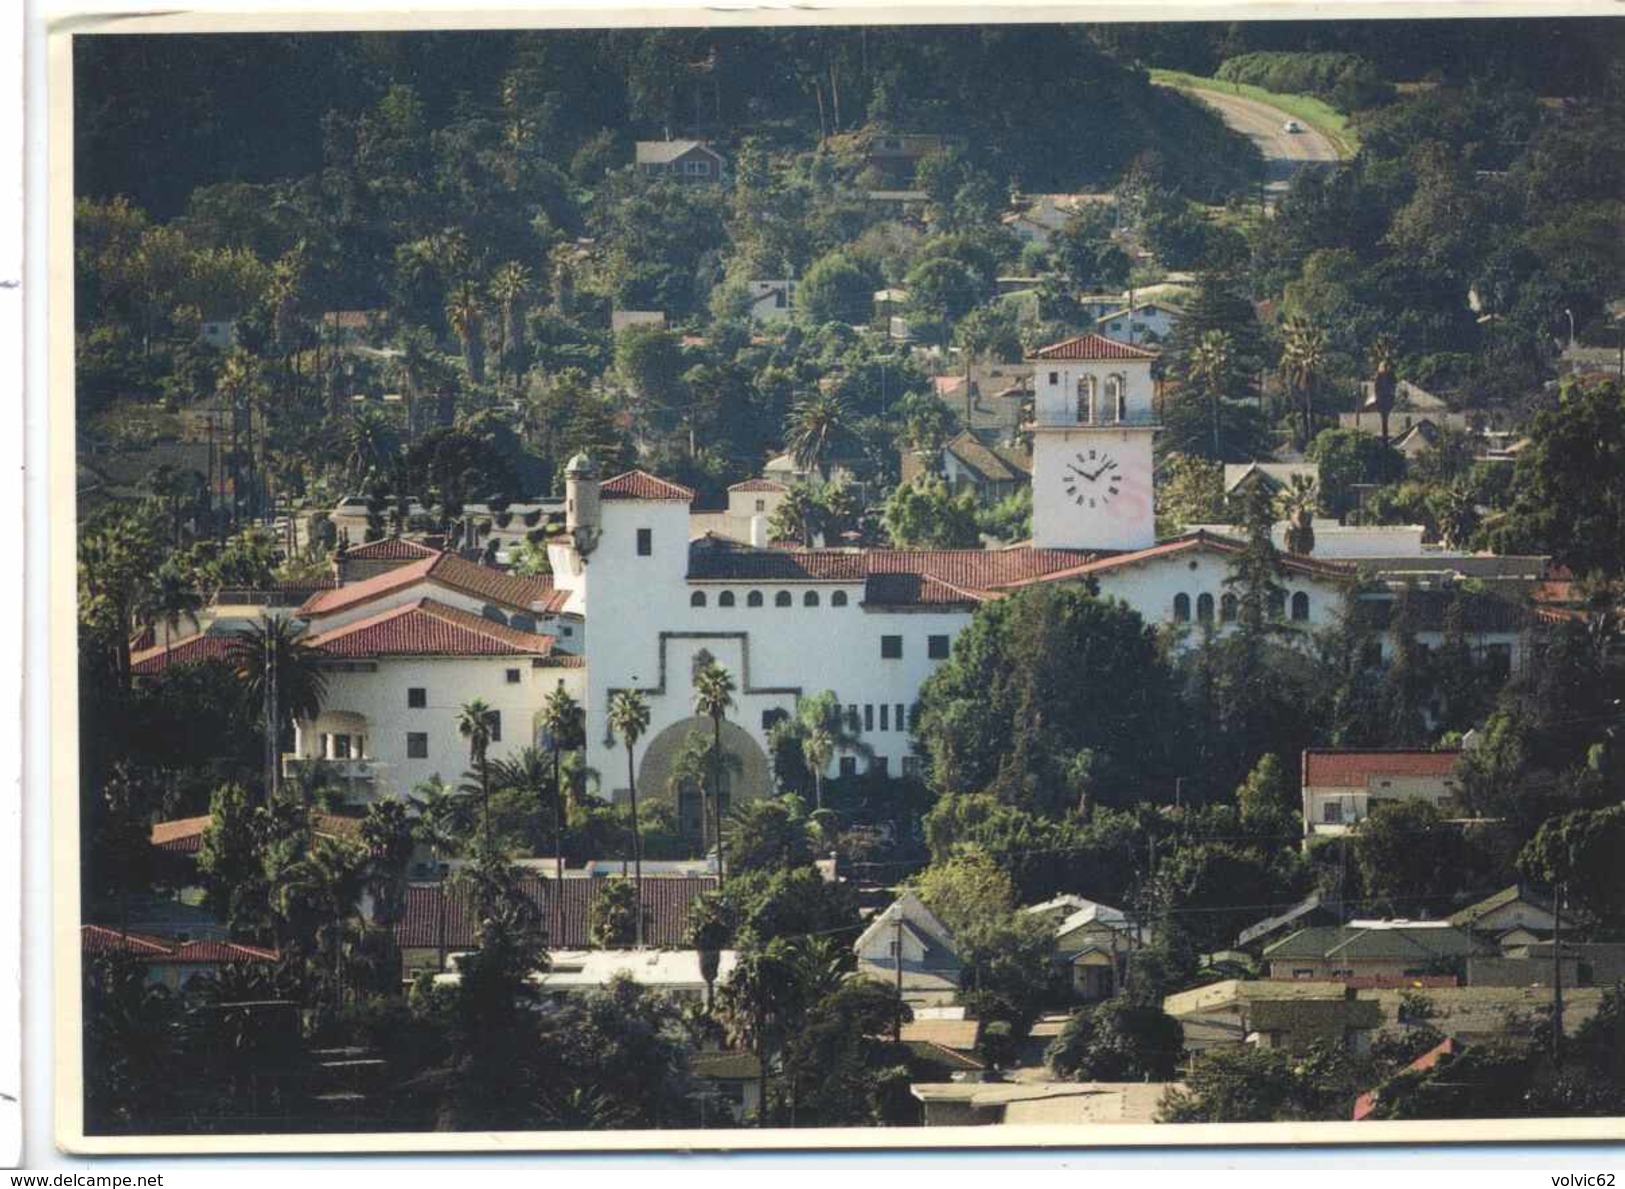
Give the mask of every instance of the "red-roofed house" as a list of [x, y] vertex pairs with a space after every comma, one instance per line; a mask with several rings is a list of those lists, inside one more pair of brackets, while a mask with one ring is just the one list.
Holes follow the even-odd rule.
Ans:
[[121, 930], [115, 926], [85, 925], [81, 929], [82, 953], [86, 959], [111, 954], [126, 954], [147, 966], [147, 983], [182, 990], [190, 980], [200, 975], [216, 975], [223, 966], [235, 964], [274, 964], [280, 959], [276, 950], [227, 941], [211, 940], [182, 940]]
[[[520, 581], [493, 571], [494, 579], [471, 573], [485, 568], [461, 561], [448, 568], [456, 591], [483, 589], [489, 596], [521, 592], [481, 614], [437, 598], [422, 596], [398, 603], [403, 591], [442, 590], [433, 570], [448, 554], [406, 568], [430, 567], [408, 587], [390, 586], [398, 570], [357, 585], [381, 584], [386, 590], [345, 607], [346, 613], [316, 618], [304, 640], [321, 654], [327, 689], [317, 718], [296, 723], [294, 751], [284, 757], [285, 765], [323, 761], [329, 776], [345, 784], [353, 800], [364, 801], [386, 793], [405, 795], [417, 784], [435, 776], [454, 783], [468, 766], [467, 743], [456, 726], [459, 707], [479, 697], [493, 708], [496, 734], [488, 754], [495, 761], [537, 742], [537, 717], [547, 695], [558, 686], [581, 699], [586, 675], [582, 656], [557, 650], [556, 637], [516, 626], [530, 617], [514, 610], [506, 623], [501, 613], [526, 595]], [[548, 590], [538, 604], [545, 606], [555, 593]]]
[[1448, 812], [1454, 808], [1458, 786], [1455, 773], [1460, 751], [1380, 750], [1356, 751], [1330, 750], [1307, 750], [1302, 757], [1302, 799], [1305, 837], [1344, 834], [1382, 801], [1423, 800]]

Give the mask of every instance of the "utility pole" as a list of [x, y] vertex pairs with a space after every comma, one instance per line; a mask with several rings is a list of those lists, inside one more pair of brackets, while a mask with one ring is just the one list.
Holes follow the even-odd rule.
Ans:
[[264, 686], [266, 725], [265, 755], [266, 759], [266, 803], [270, 804], [275, 798], [278, 782], [278, 753], [279, 747], [277, 721], [276, 655], [272, 627], [274, 620], [268, 616], [264, 621]]
[[902, 1016], [903, 1007], [902, 924], [901, 913], [893, 920], [894, 934], [894, 953], [895, 983], [897, 995], [897, 1001], [894, 1016], [894, 1043], [901, 1044]]

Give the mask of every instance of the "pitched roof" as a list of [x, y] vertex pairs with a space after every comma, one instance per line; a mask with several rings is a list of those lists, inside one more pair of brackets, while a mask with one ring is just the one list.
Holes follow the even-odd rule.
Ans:
[[1179, 307], [1161, 301], [1149, 301], [1130, 307], [1113, 311], [1102, 315], [1095, 320], [1097, 324], [1144, 311], [1161, 311], [1178, 316], [1183, 315], [1183, 310]]
[[1302, 959], [1366, 961], [1431, 961], [1489, 952], [1488, 948], [1463, 930], [1436, 922], [1418, 923], [1412, 925], [1400, 924], [1379, 928], [1351, 925], [1312, 927], [1299, 930], [1265, 948], [1262, 957], [1271, 961]]
[[1013, 451], [999, 451], [984, 444], [969, 429], [964, 431], [943, 445], [943, 450], [975, 473], [985, 482], [1014, 482], [1031, 474], [1031, 462], [1024, 463]]
[[[1425, 1072], [1437, 1066], [1444, 1058], [1455, 1055], [1459, 1048], [1457, 1041], [1451, 1037], [1447, 1037], [1437, 1045], [1408, 1064], [1400, 1073]], [[1370, 1116], [1376, 1109], [1380, 1096], [1380, 1089], [1374, 1089], [1361, 1094], [1357, 1099], [1352, 1114], [1352, 1121], [1361, 1121]]]
[[952, 935], [912, 890], [904, 890], [891, 904], [875, 915], [853, 944], [854, 952], [860, 953], [881, 935], [894, 927], [894, 922], [901, 920], [926, 948], [922, 965], [927, 969], [956, 969], [960, 963]]
[[[1103, 573], [1123, 567], [1152, 562], [1196, 550], [1231, 555], [1238, 555], [1247, 548], [1242, 541], [1198, 530], [1133, 552], [1088, 556], [1074, 566], [1025, 579], [1001, 584], [1001, 589], [1012, 589], [1045, 581], [1057, 581]], [[1357, 572], [1352, 564], [1323, 561], [1280, 553], [1278, 559], [1282, 571], [1308, 577], [1341, 580], [1352, 578]]]
[[201, 633], [175, 642], [169, 646], [150, 647], [134, 653], [131, 657], [131, 673], [136, 676], [151, 676], [162, 672], [168, 667], [212, 661], [225, 661], [228, 657], [233, 640], [231, 635]]
[[1516, 883], [1488, 897], [1464, 908], [1451, 915], [1449, 919], [1453, 925], [1470, 927], [1481, 918], [1501, 908], [1521, 901], [1547, 912], [1552, 912], [1552, 904], [1546, 897], [1538, 895], [1521, 884]]
[[[468, 885], [462, 881], [409, 884], [404, 915], [395, 927], [397, 945], [404, 949], [431, 949], [439, 947], [442, 895], [444, 899], [444, 943], [449, 950], [469, 949], [475, 941], [475, 904]], [[609, 881], [597, 878], [567, 878], [561, 881], [531, 875], [520, 882], [522, 893], [540, 908], [550, 949], [583, 949], [588, 948], [592, 907]], [[646, 913], [645, 942], [656, 948], [685, 948], [688, 944], [688, 914], [694, 898], [718, 885], [714, 877], [646, 877], [643, 882], [643, 902]], [[559, 887], [561, 923], [556, 923], [551, 893]]]
[[1451, 775], [1460, 756], [1459, 750], [1431, 751], [1395, 750], [1306, 750], [1303, 754], [1302, 787], [1319, 788], [1366, 788], [1371, 780], [1384, 777], [1441, 778]]
[[976, 1019], [962, 1018], [958, 1019], [915, 1019], [902, 1025], [901, 1037], [904, 1042], [926, 1042], [952, 1050], [969, 1051], [976, 1047], [982, 1023]]
[[385, 656], [516, 656], [551, 654], [554, 637], [520, 630], [428, 598], [424, 598], [307, 638], [306, 643], [329, 657], [366, 658]]
[[863, 583], [865, 604], [882, 607], [973, 604], [995, 596], [997, 588], [1031, 577], [1070, 568], [1099, 555], [1080, 551], [1045, 549], [1021, 546], [995, 550], [968, 549], [951, 550], [757, 548], [710, 536], [690, 542], [688, 580], [758, 583]]
[[764, 478], [754, 478], [729, 486], [727, 490], [731, 492], [751, 493], [756, 492], [787, 492], [790, 488], [785, 484], [775, 480]]
[[1334, 911], [1323, 899], [1317, 891], [1282, 913], [1265, 919], [1245, 929], [1238, 935], [1236, 943], [1238, 947], [1243, 947], [1260, 938], [1265, 937], [1291, 923], [1318, 911], [1330, 913]]
[[301, 605], [296, 614], [308, 619], [341, 612], [424, 582], [521, 611], [532, 612], [545, 611], [556, 594], [548, 579], [521, 577], [467, 560], [453, 553], [437, 552], [364, 580], [314, 594]]
[[1095, 332], [1087, 333], [1040, 348], [1030, 357], [1039, 360], [1082, 361], [1114, 361], [1151, 360], [1159, 357], [1159, 352], [1110, 339]]
[[124, 932], [116, 928], [97, 925], [84, 925], [81, 929], [82, 950], [88, 954], [126, 952], [152, 965], [216, 964], [240, 962], [275, 963], [280, 957], [276, 950], [227, 941], [213, 940], [182, 941], [164, 937]]
[[[200, 851], [203, 833], [212, 821], [212, 815], [202, 815], [155, 823], [149, 832], [149, 843], [155, 848], [176, 854], [195, 854]], [[361, 819], [317, 810], [312, 815], [313, 832], [317, 835], [354, 841], [360, 838]]]
[[339, 557], [343, 560], [415, 560], [435, 555], [438, 551], [427, 545], [403, 537], [390, 537], [347, 548]]
[[642, 470], [632, 470], [605, 481], [600, 485], [600, 498], [606, 500], [673, 501], [691, 502], [696, 494], [692, 489], [673, 483]]
[[719, 159], [721, 155], [702, 141], [686, 140], [641, 141], [635, 142], [635, 160], [641, 164], [664, 164], [678, 159], [687, 153], [697, 148]]

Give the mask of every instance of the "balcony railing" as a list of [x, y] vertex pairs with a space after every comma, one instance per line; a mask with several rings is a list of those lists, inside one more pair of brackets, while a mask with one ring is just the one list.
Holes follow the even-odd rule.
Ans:
[[335, 780], [350, 782], [374, 781], [383, 778], [388, 766], [375, 758], [353, 758], [333, 759], [305, 756], [292, 753], [284, 753], [281, 758], [284, 778], [293, 775], [296, 769], [303, 765], [319, 766], [324, 774]]
[[1160, 428], [1160, 419], [1150, 411], [1132, 411], [1120, 419], [1109, 415], [1079, 418], [1074, 415], [1056, 416], [1039, 414], [1024, 428], [1033, 429], [1058, 428], [1062, 429], [1081, 428]]

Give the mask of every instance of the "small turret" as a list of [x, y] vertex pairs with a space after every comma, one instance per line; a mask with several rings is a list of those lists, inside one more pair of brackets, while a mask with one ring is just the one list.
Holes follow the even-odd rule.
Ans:
[[578, 553], [584, 557], [592, 552], [598, 541], [601, 529], [599, 469], [590, 455], [583, 451], [571, 458], [565, 467], [566, 526]]

